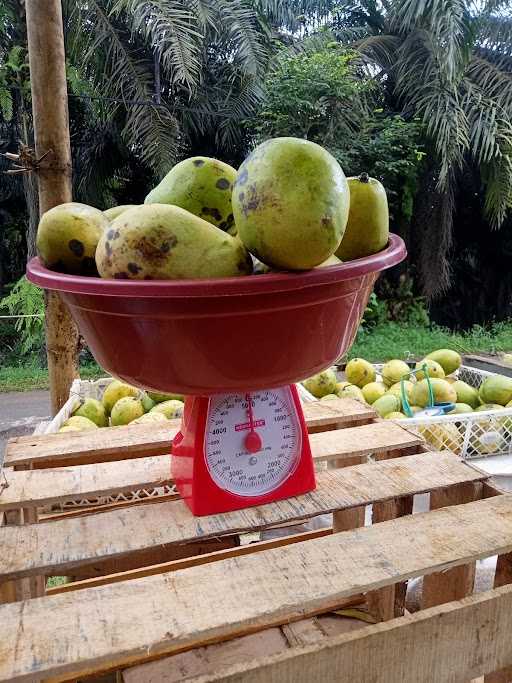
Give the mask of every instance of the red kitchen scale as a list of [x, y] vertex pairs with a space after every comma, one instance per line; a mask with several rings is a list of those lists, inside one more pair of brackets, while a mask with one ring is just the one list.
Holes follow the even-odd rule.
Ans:
[[172, 443], [172, 474], [180, 494], [195, 515], [202, 515], [233, 510], [302, 494], [315, 489], [315, 474], [306, 426], [298, 393], [294, 385], [245, 393], [220, 394], [210, 397], [187, 397], [181, 430]]
[[186, 394], [182, 426], [172, 445], [172, 473], [182, 498], [196, 516], [249, 507], [305, 493], [315, 488], [314, 470], [307, 430], [295, 383], [333, 364], [351, 346], [378, 274], [405, 259], [406, 251], [402, 239], [392, 234], [387, 248], [377, 254], [349, 262], [300, 273], [278, 273], [233, 278], [168, 281], [108, 280], [57, 273], [46, 269], [36, 257], [27, 265], [27, 279], [45, 289], [60, 292], [98, 364], [114, 376], [133, 385], [159, 392]]

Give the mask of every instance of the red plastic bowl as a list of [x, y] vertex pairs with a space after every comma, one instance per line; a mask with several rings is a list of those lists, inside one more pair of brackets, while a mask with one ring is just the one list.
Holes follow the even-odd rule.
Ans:
[[390, 235], [389, 246], [378, 254], [339, 265], [298, 273], [285, 273], [210, 280], [149, 281], [113, 280], [67, 275], [47, 270], [36, 257], [28, 263], [27, 276], [29, 280], [45, 289], [58, 291], [63, 297], [98, 363], [111, 374], [134, 385], [157, 391], [201, 395], [225, 392], [254, 390], [285, 385], [312, 375], [332, 364], [352, 343], [372, 289], [380, 272], [402, 261], [406, 255], [404, 243], [397, 235]]

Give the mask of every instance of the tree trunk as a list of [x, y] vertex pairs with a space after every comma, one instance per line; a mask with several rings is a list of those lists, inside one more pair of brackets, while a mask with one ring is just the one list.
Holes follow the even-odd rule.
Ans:
[[[38, 170], [39, 209], [41, 213], [59, 204], [72, 200], [71, 180], [71, 161], [64, 45], [61, 0], [26, 0], [26, 12], [35, 142], [37, 159], [50, 150]], [[52, 412], [56, 413], [67, 399], [72, 381], [78, 374], [78, 330], [66, 306], [55, 292], [46, 292], [46, 329], [48, 364]]]
[[33, 174], [23, 174], [23, 183], [24, 195], [27, 207], [28, 217], [28, 223], [26, 235], [27, 253], [27, 261], [36, 256], [36, 239], [39, 216], [38, 197], [38, 193], [36, 180]]

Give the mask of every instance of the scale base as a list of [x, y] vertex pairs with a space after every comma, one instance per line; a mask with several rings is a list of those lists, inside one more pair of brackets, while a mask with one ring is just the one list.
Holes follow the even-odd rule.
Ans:
[[260, 505], [304, 494], [315, 489], [316, 485], [314, 467], [306, 425], [296, 387], [293, 385], [288, 388], [292, 397], [301, 435], [301, 450], [295, 467], [288, 477], [275, 488], [267, 493], [251, 496], [237, 495], [218, 486], [213, 480], [208, 469], [205, 456], [205, 437], [210, 398], [204, 397], [190, 396], [186, 398], [184, 414], [180, 431], [173, 440], [172, 449], [172, 476], [182, 498], [194, 515], [199, 516], [226, 512]]

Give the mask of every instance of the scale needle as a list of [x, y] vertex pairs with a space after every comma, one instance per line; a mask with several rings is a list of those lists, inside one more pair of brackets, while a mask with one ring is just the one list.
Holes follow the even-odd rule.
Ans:
[[261, 438], [254, 428], [254, 422], [252, 406], [252, 401], [251, 396], [248, 392], [245, 397], [248, 405], [248, 409], [250, 430], [246, 436], [244, 442], [245, 447], [249, 453], [255, 453], [261, 450], [262, 446], [262, 442]]

